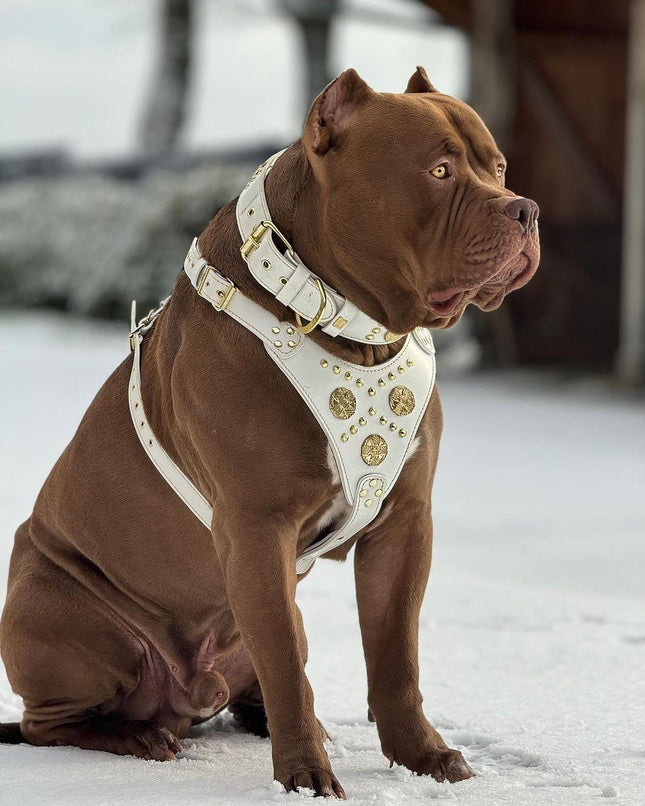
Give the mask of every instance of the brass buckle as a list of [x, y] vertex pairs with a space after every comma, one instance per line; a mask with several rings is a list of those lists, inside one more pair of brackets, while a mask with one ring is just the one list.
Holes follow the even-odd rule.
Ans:
[[237, 290], [235, 285], [231, 282], [230, 286], [226, 292], [221, 291], [221, 290], [217, 292], [218, 297], [222, 298], [222, 302], [220, 306], [217, 310], [221, 311], [226, 310], [230, 302], [234, 295]]
[[297, 328], [302, 334], [307, 334], [314, 330], [319, 323], [323, 315], [326, 306], [327, 298], [325, 290], [319, 278], [315, 280], [320, 296], [320, 305], [317, 312], [311, 321], [304, 325], [300, 316], [296, 311], [295, 316], [297, 324]]
[[253, 250], [259, 247], [262, 239], [268, 230], [273, 231], [286, 247], [287, 251], [294, 262], [295, 260], [295, 253], [290, 243], [276, 226], [271, 221], [261, 221], [253, 230], [249, 237], [245, 241], [240, 248], [240, 252], [244, 260], [247, 261], [249, 256]]

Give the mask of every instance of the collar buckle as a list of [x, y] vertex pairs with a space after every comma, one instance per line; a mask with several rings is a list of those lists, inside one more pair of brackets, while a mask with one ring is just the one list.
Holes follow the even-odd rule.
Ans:
[[285, 246], [290, 258], [295, 262], [296, 259], [294, 250], [290, 243], [273, 222], [263, 220], [256, 226], [240, 248], [240, 252], [244, 260], [248, 262], [248, 258], [251, 253], [260, 246], [262, 239], [268, 230], [271, 230], [282, 242]]

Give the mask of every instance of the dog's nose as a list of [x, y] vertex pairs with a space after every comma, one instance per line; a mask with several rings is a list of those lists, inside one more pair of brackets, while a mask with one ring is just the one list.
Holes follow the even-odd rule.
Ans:
[[521, 197], [516, 197], [509, 200], [505, 205], [503, 209], [504, 214], [513, 220], [517, 220], [522, 228], [524, 234], [526, 234], [534, 228], [539, 214], [539, 207], [533, 200]]

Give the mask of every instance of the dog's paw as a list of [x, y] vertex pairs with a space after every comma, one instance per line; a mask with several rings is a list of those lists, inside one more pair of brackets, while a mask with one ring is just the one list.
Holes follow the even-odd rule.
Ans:
[[395, 763], [400, 763], [420, 775], [430, 775], [437, 781], [454, 783], [474, 777], [475, 774], [459, 751], [447, 748], [428, 751], [413, 761], [405, 761], [389, 756], [391, 766]]
[[166, 727], [158, 727], [142, 723], [130, 723], [131, 731], [122, 737], [121, 743], [116, 752], [120, 754], [130, 754], [146, 760], [166, 761], [175, 759], [175, 754], [182, 751], [182, 746], [175, 736]]
[[332, 772], [326, 769], [313, 769], [301, 771], [281, 781], [287, 792], [303, 789], [308, 789], [313, 791], [315, 797], [335, 797], [339, 799], [346, 800], [346, 796], [343, 788]]

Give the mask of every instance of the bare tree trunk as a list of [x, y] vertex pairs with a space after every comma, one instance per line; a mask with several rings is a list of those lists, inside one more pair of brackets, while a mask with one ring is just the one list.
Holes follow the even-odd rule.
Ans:
[[333, 19], [339, 8], [339, 0], [283, 0], [283, 6], [286, 12], [293, 16], [302, 33], [305, 50], [305, 88], [307, 105], [311, 103], [331, 79], [329, 72], [329, 54], [331, 26]]
[[617, 369], [620, 377], [625, 383], [635, 384], [643, 381], [645, 377], [645, 0], [631, 0], [630, 29], [627, 132], [625, 176], [625, 206], [623, 240], [623, 264], [621, 298], [621, 328]]
[[147, 108], [143, 117], [141, 129], [141, 145], [145, 152], [158, 154], [171, 151], [175, 149], [184, 122], [191, 69], [191, 45], [193, 14], [193, 0], [160, 0], [160, 26], [157, 64]]

